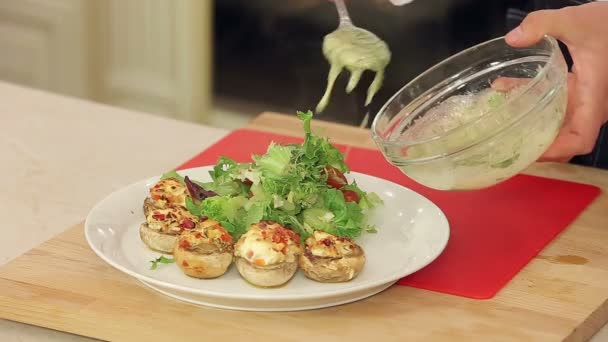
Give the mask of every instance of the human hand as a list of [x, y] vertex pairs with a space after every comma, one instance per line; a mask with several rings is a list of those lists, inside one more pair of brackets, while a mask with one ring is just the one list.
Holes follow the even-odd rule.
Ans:
[[568, 48], [573, 60], [572, 72], [568, 73], [568, 102], [567, 111], [563, 126], [554, 142], [539, 160], [565, 162], [577, 155], [590, 153], [594, 146], [601, 126], [608, 121], [608, 3], [598, 3], [600, 2], [554, 10], [543, 10], [530, 13], [519, 26], [509, 33], [505, 38], [508, 44], [515, 47], [525, 47], [540, 41], [545, 34], [562, 41]]

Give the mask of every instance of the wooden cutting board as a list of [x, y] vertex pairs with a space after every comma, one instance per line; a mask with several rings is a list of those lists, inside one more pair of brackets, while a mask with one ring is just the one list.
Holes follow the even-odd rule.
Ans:
[[[574, 223], [516, 276], [496, 297], [490, 300], [475, 300], [400, 286], [396, 286], [365, 300], [333, 308], [303, 312], [281, 313], [263, 313], [241, 312], [201, 307], [177, 301], [152, 291], [137, 281], [107, 265], [90, 250], [85, 240], [82, 225], [76, 226], [0, 268], [0, 318], [12, 320], [106, 340], [154, 340], [251, 341], [275, 339], [288, 340], [360, 340], [397, 341], [414, 340], [437, 341], [443, 340], [458, 341], [585, 341], [608, 321], [608, 206], [608, 197], [604, 192]], [[608, 176], [606, 172], [572, 166], [548, 164], [534, 167], [528, 173], [591, 183], [608, 190]], [[292, 123], [290, 119], [264, 115], [249, 126], [266, 127], [285, 134]], [[334, 130], [340, 143], [365, 142], [365, 132], [353, 130], [346, 135], [339, 125], [328, 125], [328, 134]]]
[[[209, 341], [245, 340], [249, 341], [268, 340], [278, 337], [282, 340], [325, 339], [400, 341], [423, 339], [427, 341], [451, 340], [576, 341], [588, 337], [603, 324], [608, 316], [604, 302], [608, 297], [608, 257], [602, 255], [603, 243], [608, 237], [608, 230], [585, 246], [587, 250], [572, 250], [579, 256], [591, 260], [585, 265], [552, 262], [542, 258], [533, 262], [494, 300], [480, 301], [398, 286], [360, 302], [322, 310], [287, 313], [258, 313], [230, 311], [196, 306], [177, 301], [152, 291], [137, 281], [107, 265], [90, 250], [85, 242], [82, 225], [78, 225], [8, 264], [0, 270], [0, 317], [104, 340], [188, 340], [198, 338]], [[590, 230], [582, 226], [578, 233], [589, 234]], [[555, 254], [552, 247], [545, 257]]]

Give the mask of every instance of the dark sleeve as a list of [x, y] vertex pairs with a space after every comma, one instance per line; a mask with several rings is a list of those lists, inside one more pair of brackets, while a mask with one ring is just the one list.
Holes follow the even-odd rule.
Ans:
[[[506, 15], [506, 24], [508, 31], [518, 26], [528, 13], [533, 11], [545, 9], [556, 9], [568, 6], [574, 6], [592, 2], [591, 0], [512, 0]], [[608, 125], [604, 125], [601, 129], [593, 151], [589, 154], [578, 156], [572, 159], [571, 163], [588, 166], [596, 167], [604, 169], [608, 169]], [[569, 52], [565, 45], [560, 43], [560, 47], [566, 58], [569, 70], [572, 64]]]

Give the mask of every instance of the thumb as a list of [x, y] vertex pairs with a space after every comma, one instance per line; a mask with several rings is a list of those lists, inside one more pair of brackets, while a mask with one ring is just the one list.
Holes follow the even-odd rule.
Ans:
[[525, 47], [536, 43], [542, 39], [546, 34], [566, 43], [568, 40], [568, 35], [572, 33], [572, 27], [569, 23], [573, 20], [570, 14], [571, 8], [563, 8], [556, 10], [543, 10], [532, 12], [523, 20], [521, 24], [506, 35], [505, 39], [508, 44], [514, 47]]

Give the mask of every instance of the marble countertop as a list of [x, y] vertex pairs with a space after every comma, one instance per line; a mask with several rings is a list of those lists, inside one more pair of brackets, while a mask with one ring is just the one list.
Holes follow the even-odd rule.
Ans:
[[[83, 220], [92, 206], [105, 195], [134, 181], [161, 173], [180, 164], [227, 134], [225, 130], [159, 117], [52, 94], [0, 82], [0, 172], [2, 190], [0, 194], [0, 215], [9, 221], [4, 224], [5, 235], [0, 240], [0, 266]], [[0, 341], [86, 341], [91, 339], [0, 319]], [[605, 326], [591, 341], [608, 341], [608, 330]], [[164, 135], [168, 144], [160, 144], [149, 137]]]
[[[0, 241], [0, 265], [4, 264], [77, 223], [81, 222], [95, 203], [110, 192], [142, 178], [152, 176], [177, 166], [225, 135], [228, 131], [131, 111], [61, 96], [0, 82], [0, 174], [2, 190], [0, 194], [0, 216], [5, 218], [3, 237]], [[64, 341], [87, 340], [80, 337], [36, 327], [0, 320], [0, 341]], [[160, 144], [149, 137], [162, 135], [171, 143]]]

